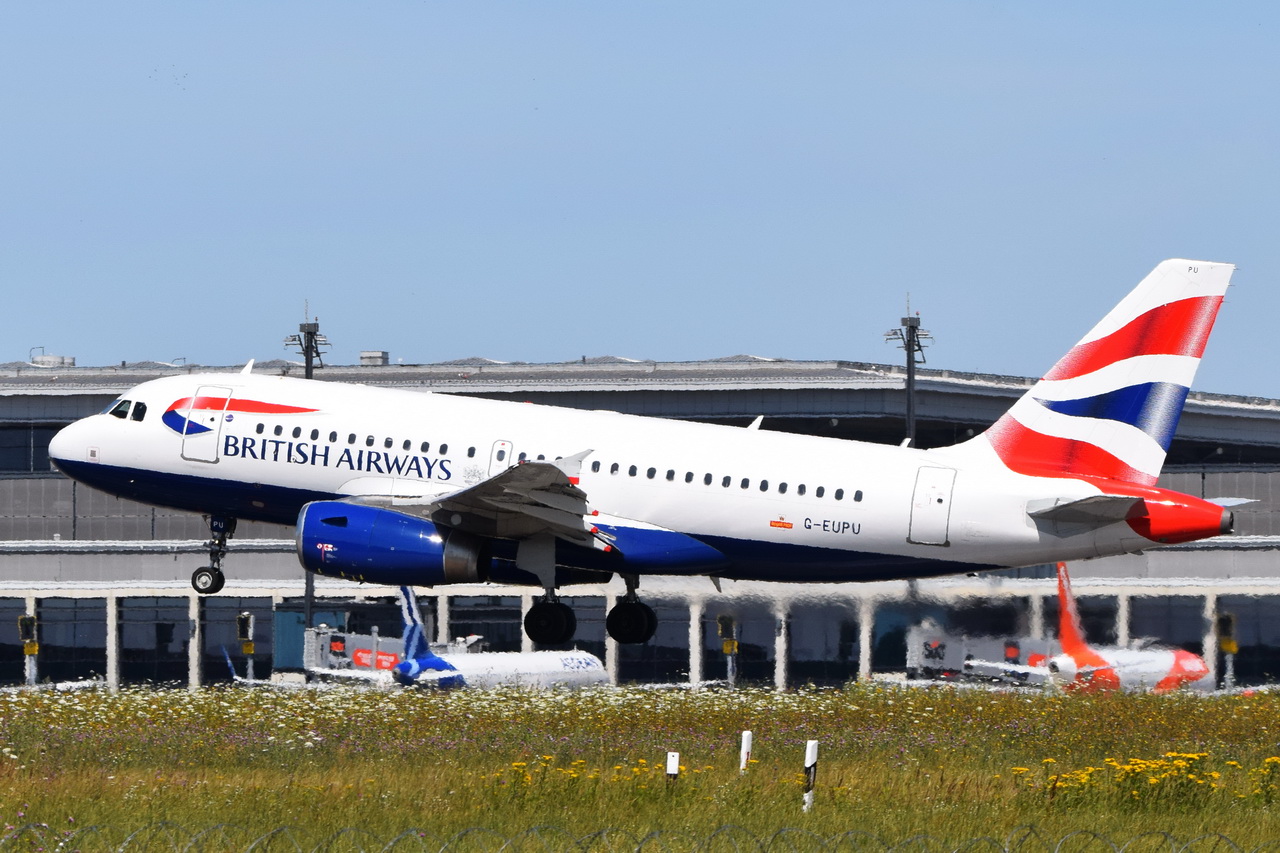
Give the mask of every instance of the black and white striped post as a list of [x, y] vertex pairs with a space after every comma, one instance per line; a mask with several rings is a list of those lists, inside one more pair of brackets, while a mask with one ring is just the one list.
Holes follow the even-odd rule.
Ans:
[[818, 744], [818, 740], [810, 740], [806, 742], [804, 777], [805, 775], [804, 788], [803, 811], [808, 812], [812, 807], [814, 800], [814, 790], [816, 779]]

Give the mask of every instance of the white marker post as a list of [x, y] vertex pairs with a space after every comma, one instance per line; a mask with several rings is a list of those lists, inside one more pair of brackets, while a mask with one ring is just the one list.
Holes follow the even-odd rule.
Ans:
[[675, 751], [669, 751], [667, 754], [666, 769], [667, 779], [669, 784], [675, 782], [679, 774], [679, 753]]
[[805, 774], [803, 807], [803, 811], [808, 812], [812, 807], [814, 800], [814, 790], [816, 779], [816, 774], [818, 750], [818, 740], [809, 740], [806, 744], [804, 776]]
[[740, 760], [740, 775], [745, 774], [751, 757], [753, 742], [753, 733], [749, 730], [743, 730], [741, 737]]

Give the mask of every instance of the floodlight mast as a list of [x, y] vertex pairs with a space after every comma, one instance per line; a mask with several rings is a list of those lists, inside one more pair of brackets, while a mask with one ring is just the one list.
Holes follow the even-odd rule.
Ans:
[[[318, 318], [313, 318], [309, 321], [299, 324], [299, 334], [287, 336], [284, 340], [285, 346], [297, 346], [304, 358], [304, 375], [307, 380], [313, 379], [314, 366], [317, 361], [323, 367], [321, 347], [330, 345], [326, 337], [319, 332]], [[304, 570], [304, 627], [308, 629], [313, 627], [314, 594], [314, 576], [312, 572]]]
[[906, 354], [906, 434], [904, 444], [908, 446], [914, 446], [916, 435], [915, 392], [916, 365], [925, 363], [924, 350], [925, 341], [932, 340], [931, 333], [920, 328], [921, 321], [918, 310], [915, 314], [901, 318], [901, 326], [885, 333], [885, 341], [899, 341]]

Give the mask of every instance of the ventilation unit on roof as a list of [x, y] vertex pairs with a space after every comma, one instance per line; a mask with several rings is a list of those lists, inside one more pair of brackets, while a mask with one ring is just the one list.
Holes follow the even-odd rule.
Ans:
[[32, 364], [39, 367], [56, 368], [66, 368], [75, 366], [75, 357], [42, 354], [32, 358]]
[[360, 366], [385, 366], [389, 365], [389, 351], [361, 351], [360, 356]]

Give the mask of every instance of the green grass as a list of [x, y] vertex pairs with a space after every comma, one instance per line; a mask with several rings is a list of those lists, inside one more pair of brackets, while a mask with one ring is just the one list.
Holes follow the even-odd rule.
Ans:
[[[314, 841], [351, 826], [386, 840], [414, 826], [442, 837], [477, 826], [510, 838], [536, 826], [555, 825], [576, 838], [610, 827], [642, 836], [654, 830], [702, 837], [729, 823], [763, 838], [789, 826], [827, 837], [852, 831], [873, 833], [892, 843], [923, 832], [954, 846], [976, 837], [1002, 838], [1030, 824], [1048, 838], [1088, 829], [1122, 842], [1147, 831], [1165, 831], [1182, 840], [1220, 832], [1246, 848], [1280, 837], [1280, 696], [1074, 696], [858, 687], [802, 692], [603, 690], [571, 693], [204, 690], [8, 694], [0, 698], [0, 827], [42, 822], [58, 832], [97, 824], [122, 831], [167, 821], [195, 830], [228, 823], [256, 835], [289, 824]], [[821, 741], [816, 805], [801, 812], [804, 741]], [[743, 728], [755, 731], [754, 761], [745, 777], [738, 774], [738, 742]], [[672, 782], [663, 773], [667, 750], [680, 751], [683, 772]]]

